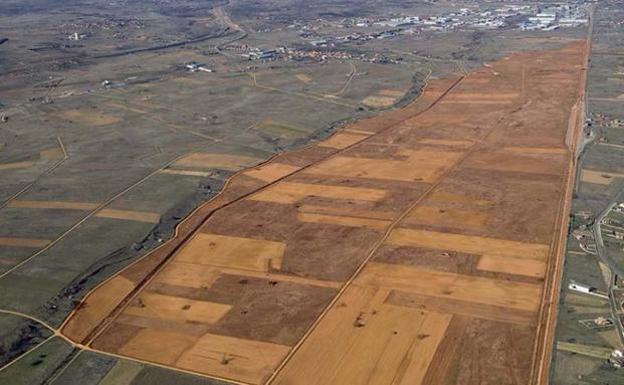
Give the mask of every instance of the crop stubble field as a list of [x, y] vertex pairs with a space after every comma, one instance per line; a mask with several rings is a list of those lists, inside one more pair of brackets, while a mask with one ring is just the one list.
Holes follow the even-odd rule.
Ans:
[[[517, 53], [463, 76], [430, 80], [422, 97], [404, 108], [352, 123], [325, 141], [297, 151], [281, 154], [264, 164], [235, 175], [216, 198], [199, 208], [179, 226], [176, 237], [95, 289], [63, 324], [63, 335], [95, 349], [231, 381], [252, 384], [523, 384], [531, 375], [537, 333], [549, 268], [555, 259], [571, 158], [566, 143], [573, 106], [578, 100], [585, 42], [580, 40], [557, 50]], [[181, 162], [201, 162], [204, 156], [197, 154]]]

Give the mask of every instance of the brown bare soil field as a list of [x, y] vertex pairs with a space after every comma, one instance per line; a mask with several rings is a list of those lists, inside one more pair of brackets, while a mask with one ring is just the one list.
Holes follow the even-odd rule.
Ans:
[[260, 160], [253, 158], [239, 155], [239, 156], [229, 154], [209, 153], [195, 153], [184, 157], [174, 163], [177, 166], [183, 166], [195, 168], [219, 168], [229, 170], [235, 170], [242, 166], [251, 166], [257, 163]]
[[377, 107], [375, 108], [382, 107], [380, 108], [392, 106], [391, 105], [396, 101], [395, 97], [384, 96], [380, 96], [372, 95], [374, 96], [369, 96], [365, 98], [362, 102], [364, 104], [371, 107]]
[[[571, 159], [566, 143], [572, 107], [578, 100], [585, 45], [581, 40], [558, 50], [517, 53], [463, 77], [431, 80], [421, 98], [404, 108], [352, 123], [324, 142], [278, 156], [267, 163], [234, 175], [218, 197], [198, 209], [179, 226], [175, 237], [94, 290], [65, 322], [63, 332], [69, 338], [107, 352], [245, 384], [305, 385], [310, 384], [401, 384], [488, 385], [527, 384], [542, 353], [543, 321], [548, 316], [549, 296], [559, 258], [560, 233], [564, 233]], [[221, 158], [216, 154], [195, 154], [181, 160], [179, 166], [240, 165], [252, 160]]]
[[615, 178], [624, 178], [624, 174], [613, 173], [604, 171], [593, 170], [583, 169], [581, 172], [581, 180], [582, 182], [598, 184], [607, 185], [611, 184]]
[[286, 164], [276, 163], [276, 162], [260, 166], [245, 172], [244, 174], [251, 177], [258, 179], [264, 182], [273, 182], [298, 170], [298, 167]]
[[565, 155], [566, 151], [565, 149], [561, 148], [536, 147], [519, 147], [510, 146], [502, 149], [506, 151], [514, 153], [538, 154], [552, 154]]
[[4, 170], [19, 169], [31, 168], [34, 164], [34, 162], [30, 161], [24, 161], [20, 162], [17, 162], [0, 164], [0, 170]]
[[58, 147], [42, 150], [40, 153], [40, 157], [43, 159], [50, 160], [56, 160], [61, 159], [65, 156], [62, 149]]
[[126, 296], [132, 291], [133, 287], [132, 282], [122, 276], [117, 276], [106, 282], [108, 283], [99, 290], [95, 291], [90, 297], [90, 301], [84, 304], [79, 308], [71, 322], [64, 328], [63, 332], [71, 338], [80, 341], [87, 337], [91, 332], [101, 321], [105, 317], [115, 308], [117, 300]]
[[329, 147], [339, 149], [345, 148], [366, 138], [369, 135], [346, 132], [344, 133], [340, 133], [333, 135], [330, 139], [326, 140], [319, 144], [319, 146], [324, 147]]
[[19, 200], [15, 200], [8, 203], [8, 207], [22, 208], [45, 209], [56, 209], [79, 210], [93, 210], [98, 207], [99, 204], [95, 203], [83, 202], [57, 201], [41, 201]]
[[75, 110], [68, 110], [60, 112], [54, 113], [60, 118], [69, 121], [75, 121], [85, 125], [94, 126], [103, 126], [119, 122], [121, 119], [116, 117], [89, 110], [81, 110], [77, 109]]
[[155, 213], [140, 211], [127, 210], [109, 209], [102, 209], [95, 215], [98, 217], [125, 220], [142, 222], [151, 223], [158, 223], [160, 216], [159, 214]]
[[17, 247], [27, 247], [38, 248], [43, 247], [50, 243], [50, 240], [40, 239], [27, 238], [7, 237], [0, 237], [0, 245], [4, 246]]
[[168, 168], [163, 170], [159, 171], [165, 174], [180, 175], [189, 176], [204, 177], [202, 178], [208, 177], [212, 175], [212, 172], [208, 172], [192, 170], [185, 170]]
[[295, 74], [296, 78], [302, 82], [307, 84], [311, 82], [312, 82], [313, 79], [308, 75], [306, 74]]
[[436, 145], [449, 146], [470, 147], [473, 143], [469, 141], [448, 140], [442, 139], [425, 139], [418, 141], [423, 144]]

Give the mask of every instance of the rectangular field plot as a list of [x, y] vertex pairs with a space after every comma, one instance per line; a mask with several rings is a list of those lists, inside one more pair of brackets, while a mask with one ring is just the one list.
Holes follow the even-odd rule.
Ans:
[[528, 283], [508, 281], [457, 274], [449, 273], [406, 266], [377, 263], [369, 263], [355, 282], [359, 284], [374, 287], [393, 289], [435, 297], [450, 299], [525, 311], [536, 312], [541, 299], [541, 285]]
[[297, 384], [303, 378], [306, 384], [322, 385], [345, 384], [355, 385], [374, 384], [399, 384], [408, 385], [420, 383], [427, 369], [451, 319], [450, 315], [386, 305], [383, 303], [387, 292], [382, 289], [352, 285], [341, 298], [339, 305], [333, 308], [277, 378], [275, 383], [281, 385]]
[[431, 182], [436, 179], [439, 175], [461, 157], [462, 153], [454, 152], [432, 151], [413, 151], [409, 150], [401, 153], [407, 160], [380, 159], [339, 156], [322, 163], [304, 172], [316, 175], [322, 175], [389, 180], [412, 182], [418, 181]]
[[282, 182], [273, 186], [268, 189], [255, 194], [247, 199], [259, 201], [281, 203], [294, 203], [299, 201], [306, 197], [311, 196], [336, 199], [353, 199], [367, 201], [379, 201], [383, 199], [386, 194], [384, 190], [367, 188], [346, 187], [315, 184], [309, 184], [290, 182]]
[[541, 260], [545, 260], [550, 250], [549, 245], [535, 244], [491, 238], [472, 236], [457, 234], [398, 228], [393, 231], [388, 240], [389, 244], [400, 246], [423, 247], [444, 250], [449, 250], [474, 254], [493, 256], [504, 258], [506, 257]]
[[196, 235], [192, 241], [181, 251], [177, 258], [177, 261], [195, 263], [201, 265], [219, 266], [246, 269], [260, 271], [267, 271], [270, 266], [277, 268], [280, 266], [285, 247], [283, 243], [278, 242], [245, 238], [200, 233]]

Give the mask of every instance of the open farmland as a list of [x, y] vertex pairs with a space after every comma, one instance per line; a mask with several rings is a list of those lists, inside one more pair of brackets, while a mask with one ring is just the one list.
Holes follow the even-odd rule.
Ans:
[[[62, 325], [62, 333], [74, 342], [95, 350], [205, 376], [247, 384], [513, 384], [543, 376], [543, 357], [549, 357], [553, 293], [558, 292], [561, 234], [565, 232], [573, 150], [579, 124], [577, 103], [581, 95], [586, 42], [578, 40], [553, 50], [516, 53], [468, 73], [430, 80], [422, 97], [406, 107], [349, 124], [329, 139], [299, 150], [283, 153], [258, 166], [236, 173], [216, 197], [199, 208], [178, 227], [175, 237], [94, 289]], [[192, 155], [177, 161], [186, 167], [203, 164], [207, 156]], [[222, 158], [239, 166], [246, 160]]]

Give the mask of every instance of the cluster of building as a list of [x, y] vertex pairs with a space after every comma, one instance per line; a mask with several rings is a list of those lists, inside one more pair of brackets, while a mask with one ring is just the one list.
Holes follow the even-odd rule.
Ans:
[[615, 128], [617, 129], [624, 128], [624, 120], [622, 119], [613, 119], [603, 114], [592, 114], [592, 120], [596, 122], [598, 125], [603, 126], [609, 128]]
[[[603, 235], [620, 240], [624, 240], [624, 223], [612, 217], [607, 216], [601, 220], [601, 228]], [[624, 203], [620, 203], [613, 208], [613, 212], [624, 213]]]
[[[327, 20], [322, 19], [306, 22], [295, 22], [286, 28], [297, 28], [301, 37], [308, 40], [311, 45], [319, 47], [334, 46], [343, 42], [390, 38], [404, 34], [412, 34], [424, 31], [443, 31], [480, 29], [518, 28], [522, 30], [552, 30], [562, 27], [570, 27], [582, 25], [588, 22], [586, 12], [582, 1], [572, 4], [555, 5], [543, 7], [535, 4], [514, 4], [483, 8], [476, 5], [434, 15], [409, 15], [393, 17], [385, 17], [347, 18], [333, 23]], [[333, 36], [328, 36], [322, 32], [328, 30], [347, 29], [350, 33]]]
[[145, 26], [144, 22], [138, 18], [107, 17], [99, 20], [86, 20], [80, 19], [74, 22], [61, 24], [59, 27], [60, 31], [70, 40], [76, 41], [86, 39], [87, 37], [96, 35], [100, 32], [105, 31], [113, 33], [113, 37], [119, 39], [125, 37], [124, 30], [129, 29], [143, 29]]
[[[325, 61], [329, 59], [345, 60], [353, 58], [352, 54], [341, 50], [323, 49], [316, 50], [292, 48], [283, 46], [279, 46], [275, 48], [265, 49], [250, 46], [246, 44], [231, 44], [222, 48], [225, 50], [237, 52], [244, 58], [251, 60], [263, 60], [268, 61], [280, 59], [291, 61], [311, 60], [316, 61]], [[322, 46], [324, 49], [328, 46]]]
[[562, 4], [563, 5], [552, 6], [540, 9], [538, 9], [536, 13], [529, 15], [526, 20], [517, 25], [523, 30], [542, 30], [547, 31], [556, 29], [562, 27], [574, 27], [582, 25], [588, 22], [587, 16], [585, 11], [580, 5]]
[[297, 61], [302, 60], [325, 61], [329, 59], [334, 59], [341, 60], [352, 59], [353, 57], [350, 53], [338, 50], [311, 50], [293, 49], [289, 49], [287, 57], [288, 60], [293, 60]]
[[345, 42], [368, 41], [378, 39], [383, 39], [395, 37], [404, 32], [400, 29], [392, 29], [390, 30], [386, 30], [375, 32], [355, 32], [339, 36], [322, 38], [309, 41], [310, 44], [316, 47], [322, 47], [335, 46]]
[[[498, 7], [490, 7], [485, 9], [473, 8], [462, 8], [456, 11], [444, 13], [440, 15], [426, 17], [410, 16], [395, 18], [374, 22], [373, 25], [393, 27], [397, 28], [411, 25], [419, 27], [423, 30], [434, 30], [441, 31], [472, 28], [481, 29], [495, 29], [516, 26], [523, 30], [551, 30], [561, 27], [571, 27], [585, 24], [588, 20], [585, 12], [582, 6], [578, 4], [565, 4], [541, 8], [535, 5], [519, 4], [521, 5], [506, 5]], [[369, 25], [364, 22], [359, 22], [355, 25]]]
[[[243, 44], [234, 44], [223, 47], [223, 49], [239, 53], [242, 57], [253, 61], [257, 60], [270, 61], [274, 60], [295, 61], [312, 60], [310, 61], [323, 62], [331, 59], [338, 60], [345, 60], [356, 59], [365, 62], [384, 64], [398, 64], [402, 62], [402, 58], [394, 58], [380, 53], [355, 55], [348, 51], [337, 49], [333, 49], [333, 45], [329, 46], [326, 44], [315, 43], [316, 50], [304, 47], [298, 48], [293, 48], [281, 46], [269, 49], [262, 49]], [[197, 63], [186, 64], [189, 70], [203, 70], [200, 68], [192, 68], [188, 66], [196, 64]]]

